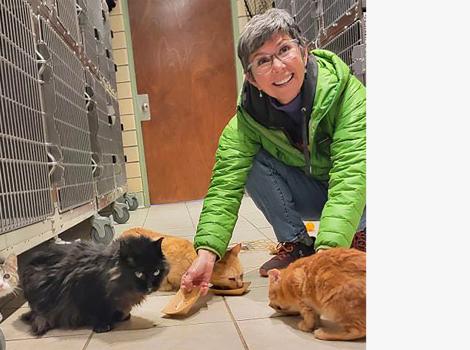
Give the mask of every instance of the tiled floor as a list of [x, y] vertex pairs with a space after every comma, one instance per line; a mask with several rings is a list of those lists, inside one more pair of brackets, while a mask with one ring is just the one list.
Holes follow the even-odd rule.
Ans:
[[[189, 317], [182, 319], [169, 318], [162, 315], [160, 311], [170, 299], [173, 293], [168, 292], [164, 293], [158, 292], [151, 296], [139, 307], [133, 309], [131, 320], [120, 324], [116, 329], [107, 333], [97, 334], [88, 329], [51, 331], [41, 338], [35, 338], [29, 333], [26, 325], [18, 317], [27, 310], [27, 305], [23, 305], [12, 314], [1, 324], [7, 343], [7, 350], [19, 350], [35, 348], [43, 350], [78, 350], [137, 349], [179, 350], [216, 349], [233, 350], [244, 349], [316, 349], [320, 350], [351, 349], [363, 350], [366, 346], [365, 341], [347, 342], [330, 342], [315, 340], [312, 334], [299, 331], [296, 327], [299, 317], [295, 316], [287, 317], [275, 313], [268, 305], [267, 279], [259, 277], [257, 268], [270, 257], [266, 249], [258, 248], [268, 244], [254, 244], [250, 250], [242, 251], [240, 256], [245, 272], [245, 280], [252, 281], [250, 291], [243, 296], [208, 296], [200, 300]], [[192, 239], [202, 206], [201, 200], [182, 203], [154, 206], [132, 212], [128, 223], [114, 226], [118, 234], [131, 227], [140, 226], [175, 235]], [[241, 206], [239, 218], [231, 242], [246, 242], [259, 241], [263, 243], [275, 242], [275, 237], [271, 227], [249, 197], [245, 197]]]

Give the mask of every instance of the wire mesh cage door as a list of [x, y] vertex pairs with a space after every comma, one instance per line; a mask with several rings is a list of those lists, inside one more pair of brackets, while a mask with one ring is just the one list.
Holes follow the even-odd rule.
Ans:
[[275, 0], [274, 3], [275, 7], [280, 9], [284, 9], [285, 10], [292, 15], [293, 15], [293, 0]]
[[361, 25], [360, 21], [356, 21], [342, 32], [330, 41], [322, 45], [324, 49], [329, 50], [335, 53], [350, 67], [352, 66], [353, 62], [352, 52], [354, 47], [363, 43], [361, 35]]
[[73, 39], [77, 43], [81, 43], [81, 37], [79, 31], [77, 11], [77, 5], [75, 0], [70, 1], [58, 0], [56, 2], [57, 13], [57, 17], [62, 25], [63, 25], [67, 32]]
[[270, 8], [272, 8], [272, 1], [266, 0], [243, 0], [244, 2], [245, 8], [247, 15], [251, 18], [255, 15], [264, 13], [266, 11]]
[[97, 127], [96, 140], [97, 146], [99, 149], [99, 163], [98, 165], [101, 170], [100, 176], [97, 179], [97, 195], [102, 196], [112, 192], [116, 187], [114, 176], [114, 165], [116, 161], [114, 149], [115, 147], [113, 141], [113, 122], [108, 113], [107, 92], [101, 82], [95, 79], [94, 82], [94, 99], [96, 107], [96, 121]]
[[316, 45], [317, 38], [320, 32], [322, 18], [321, 17], [321, 2], [318, 0], [291, 0], [290, 12], [293, 17], [298, 25], [301, 32], [304, 37], [310, 42], [312, 46]]
[[365, 84], [365, 44], [365, 7], [364, 0], [274, 0], [275, 6], [286, 10], [293, 16], [303, 35], [312, 43], [314, 47], [329, 50], [337, 54], [352, 70], [353, 74]]
[[115, 170], [114, 172], [115, 176], [115, 185], [119, 188], [127, 191], [127, 184], [126, 167], [125, 165], [126, 161], [124, 153], [122, 137], [122, 132], [123, 126], [121, 123], [118, 101], [112, 96], [108, 93], [108, 113], [109, 117], [113, 124], [112, 129], [112, 136], [114, 148], [114, 153], [116, 157]]
[[340, 19], [344, 16], [352, 12], [355, 7], [359, 6], [360, 0], [322, 0], [323, 14], [323, 25], [325, 29], [329, 28], [331, 26], [335, 26]]
[[0, 2], [0, 234], [41, 221], [53, 213], [53, 208], [49, 175], [49, 168], [44, 129], [44, 113], [41, 106], [40, 84], [31, 8], [24, 0], [18, 0], [14, 2]]
[[[89, 123], [86, 108], [84, 67], [76, 55], [53, 28], [41, 17], [40, 21], [41, 35], [41, 41], [47, 47], [50, 57], [50, 64], [52, 68], [52, 74], [50, 83], [53, 89], [48, 91], [54, 95], [45, 97], [53, 107], [49, 106], [53, 112], [48, 116], [54, 120], [53, 124], [58, 135], [58, 143], [56, 147], [60, 149], [61, 157], [61, 164], [63, 168], [63, 182], [58, 185], [58, 195], [59, 211], [63, 212], [92, 201], [94, 197], [92, 173], [92, 165]], [[51, 135], [55, 132], [51, 130]]]

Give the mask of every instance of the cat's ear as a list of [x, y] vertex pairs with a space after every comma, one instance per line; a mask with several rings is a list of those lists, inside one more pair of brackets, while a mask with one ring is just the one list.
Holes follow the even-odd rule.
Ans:
[[230, 253], [236, 256], [240, 253], [241, 249], [241, 243], [239, 243], [230, 249]]
[[269, 280], [273, 283], [279, 283], [279, 282], [281, 278], [281, 272], [277, 269], [272, 269], [268, 271]]
[[15, 270], [17, 269], [17, 258], [15, 254], [11, 254], [6, 258], [5, 263], [6, 265]]
[[127, 239], [120, 239], [119, 242], [120, 245], [119, 252], [120, 259], [125, 262], [130, 266], [132, 266], [135, 264], [134, 260], [131, 256], [129, 246]]
[[153, 242], [155, 248], [157, 252], [157, 254], [162, 255], [163, 255], [162, 249], [161, 245], [162, 245], [163, 238], [159, 238], [159, 239]]
[[119, 239], [119, 248], [120, 256], [123, 257], [126, 255], [127, 255], [128, 249], [128, 245], [126, 239]]

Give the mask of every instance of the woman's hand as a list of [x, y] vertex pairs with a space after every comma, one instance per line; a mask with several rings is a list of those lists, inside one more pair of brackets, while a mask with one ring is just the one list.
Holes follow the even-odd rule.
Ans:
[[216, 255], [210, 251], [202, 249], [198, 250], [198, 256], [186, 272], [182, 276], [180, 288], [184, 291], [189, 293], [195, 287], [200, 287], [202, 296], [206, 295], [208, 291], [209, 285], [213, 270], [214, 264], [216, 259]]

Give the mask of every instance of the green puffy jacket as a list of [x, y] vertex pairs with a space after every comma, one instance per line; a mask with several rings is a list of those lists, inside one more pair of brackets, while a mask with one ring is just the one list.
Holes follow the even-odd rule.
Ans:
[[[316, 59], [318, 71], [313, 107], [308, 126], [309, 130], [309, 146], [312, 176], [317, 180], [329, 180], [328, 199], [322, 212], [315, 248], [340, 247], [349, 247], [364, 209], [366, 200], [366, 94], [364, 86], [350, 72], [349, 68], [337, 55], [325, 50], [312, 50]], [[210, 186], [202, 210], [194, 242], [195, 249], [207, 249], [217, 254], [219, 258], [224, 255], [232, 234], [237, 218], [247, 176], [251, 168], [253, 158], [262, 147], [273, 156], [288, 165], [302, 168], [306, 167], [303, 153], [291, 144], [283, 131], [266, 128], [252, 118], [241, 106], [239, 101], [238, 111], [225, 128], [220, 138]]]

